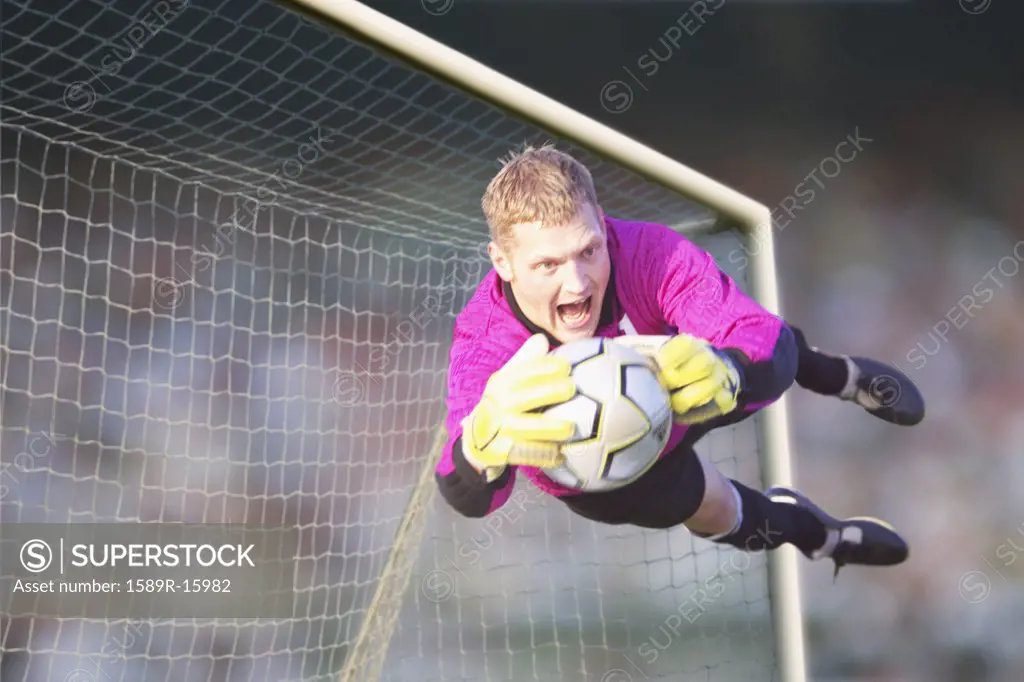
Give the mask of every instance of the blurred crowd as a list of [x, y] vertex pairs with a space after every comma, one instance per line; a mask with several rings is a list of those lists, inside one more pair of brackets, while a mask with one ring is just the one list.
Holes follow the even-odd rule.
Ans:
[[[832, 680], [836, 670], [849, 669], [849, 679], [883, 682], [1024, 680], [1024, 450], [1024, 361], [1024, 202], [1010, 184], [1019, 175], [1024, 142], [1018, 110], [991, 102], [985, 124], [961, 135], [947, 133], [939, 153], [918, 119], [892, 127], [901, 134], [898, 142], [869, 148], [823, 188], [821, 199], [778, 235], [777, 245], [785, 315], [805, 330], [811, 343], [825, 350], [873, 357], [900, 367], [924, 392], [929, 410], [923, 423], [907, 430], [874, 420], [854, 408], [799, 391], [791, 392], [791, 419], [798, 483], [842, 513], [880, 515], [908, 535], [912, 548], [910, 562], [895, 570], [842, 573], [835, 588], [828, 571], [814, 567], [803, 570], [812, 662], [821, 679]], [[818, 151], [829, 152], [828, 138], [818, 134], [812, 143], [792, 149], [785, 162], [774, 162], [776, 192], [786, 193], [779, 176], [802, 179], [801, 168], [814, 168]], [[967, 129], [967, 120], [937, 109], [926, 127], [948, 131]], [[940, 167], [935, 154], [948, 157]]]

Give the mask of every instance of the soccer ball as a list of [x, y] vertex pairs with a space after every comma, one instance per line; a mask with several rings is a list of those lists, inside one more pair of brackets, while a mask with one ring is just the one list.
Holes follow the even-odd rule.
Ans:
[[542, 469], [549, 478], [564, 486], [590, 492], [606, 491], [621, 487], [639, 478], [657, 461], [671, 434], [672, 416], [669, 396], [643, 356], [633, 349], [604, 338], [587, 338], [560, 346], [551, 354], [567, 358], [572, 366], [572, 375], [577, 387], [577, 395], [566, 402], [546, 408], [543, 413], [576, 424], [576, 434], [561, 448], [565, 458], [563, 466]]

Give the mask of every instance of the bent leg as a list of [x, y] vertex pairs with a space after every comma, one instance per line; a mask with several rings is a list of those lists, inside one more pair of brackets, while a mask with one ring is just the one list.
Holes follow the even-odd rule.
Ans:
[[593, 521], [612, 525], [626, 524], [655, 529], [667, 529], [683, 524], [696, 535], [749, 552], [775, 549], [786, 543], [792, 544], [810, 559], [832, 558], [837, 568], [846, 564], [883, 566], [902, 563], [908, 556], [909, 549], [905, 541], [887, 524], [879, 520], [860, 517], [841, 520], [830, 516], [797, 491], [780, 487], [761, 493], [725, 476], [710, 462], [683, 443], [665, 456], [637, 481], [617, 490], [601, 493], [588, 493], [559, 498], [574, 512]]
[[827, 530], [823, 522], [803, 507], [773, 501], [764, 494], [726, 477], [707, 458], [699, 457], [705, 481], [705, 496], [695, 514], [685, 521], [685, 526], [695, 534], [715, 542], [727, 544], [749, 552], [776, 548], [787, 543], [793, 544], [804, 553], [809, 555], [823, 546], [827, 539]]
[[660, 460], [643, 476], [632, 484], [613, 491], [573, 495], [560, 498], [573, 512], [591, 520], [612, 525], [627, 524], [645, 528], [666, 529], [683, 525], [696, 535], [751, 551], [776, 548], [789, 541], [807, 554], [823, 546], [826, 539], [826, 529], [820, 520], [803, 508], [788, 504], [774, 502], [762, 494], [727, 478], [708, 459], [699, 456], [685, 441]]
[[749, 552], [775, 549], [786, 543], [792, 544], [810, 559], [830, 558], [835, 562], [836, 572], [845, 564], [880, 566], [900, 564], [908, 558], [909, 548], [905, 540], [886, 522], [868, 517], [857, 517], [841, 520], [831, 516], [798, 491], [787, 488], [773, 488], [762, 494], [722, 475], [713, 464], [702, 459], [704, 474], [707, 481], [705, 498], [696, 513], [685, 524], [696, 535]]

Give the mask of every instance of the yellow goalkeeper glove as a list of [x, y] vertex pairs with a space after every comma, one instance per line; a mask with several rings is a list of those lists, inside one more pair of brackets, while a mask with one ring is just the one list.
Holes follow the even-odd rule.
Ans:
[[618, 336], [614, 341], [632, 348], [651, 360], [661, 383], [669, 393], [675, 422], [679, 424], [697, 424], [729, 413], [737, 407], [742, 384], [742, 376], [734, 360], [702, 339], [686, 334], [674, 336]]
[[561, 465], [563, 458], [560, 449], [560, 441], [565, 441], [575, 433], [574, 423], [538, 414], [529, 414], [533, 410], [564, 402], [576, 395], [576, 386], [571, 374], [571, 364], [564, 358], [548, 354], [549, 344], [544, 334], [536, 334], [530, 338], [510, 360], [489, 378], [480, 402], [462, 422], [463, 436], [463, 453], [467, 461], [489, 481], [497, 480], [508, 465], [519, 465], [546, 468]]

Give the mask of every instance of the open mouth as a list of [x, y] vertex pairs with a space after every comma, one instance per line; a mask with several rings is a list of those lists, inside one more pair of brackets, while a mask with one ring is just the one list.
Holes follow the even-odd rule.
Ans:
[[567, 328], [574, 329], [584, 327], [589, 323], [591, 315], [591, 296], [587, 298], [572, 302], [558, 305], [557, 310], [560, 320]]

